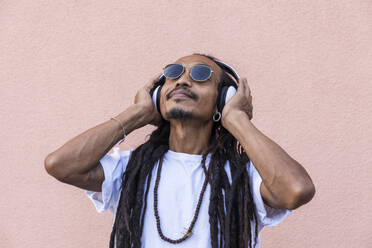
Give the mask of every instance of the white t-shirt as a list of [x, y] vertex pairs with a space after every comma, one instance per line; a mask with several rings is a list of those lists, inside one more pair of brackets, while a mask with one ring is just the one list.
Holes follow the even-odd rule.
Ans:
[[[193, 217], [197, 204], [200, 192], [205, 179], [205, 175], [201, 165], [202, 155], [189, 154], [176, 152], [169, 150], [164, 156], [159, 185], [158, 190], [158, 209], [161, 222], [161, 227], [164, 235], [172, 239], [177, 239], [182, 237], [185, 230], [189, 225]], [[176, 245], [167, 242], [162, 240], [157, 231], [153, 205], [153, 193], [158, 165], [158, 161], [152, 172], [152, 176], [148, 195], [142, 239], [142, 247], [159, 247], [166, 248], [183, 247], [197, 248], [211, 247], [209, 216], [208, 212], [210, 192], [210, 184], [206, 188], [197, 221], [193, 229], [193, 235], [184, 241]], [[122, 176], [133, 150], [122, 151], [119, 147], [114, 147], [113, 153], [104, 155], [100, 160], [104, 171], [105, 179], [102, 185], [102, 192], [85, 191], [87, 196], [91, 199], [99, 213], [109, 209], [114, 215], [114, 221], [121, 191]], [[247, 164], [247, 168], [250, 179], [250, 184], [252, 195], [256, 208], [256, 213], [258, 221], [258, 234], [264, 226], [275, 226], [285, 219], [291, 212], [291, 210], [271, 208], [264, 203], [260, 193], [260, 186], [262, 179], [252, 162]], [[225, 170], [231, 184], [231, 177], [228, 161], [225, 165]], [[260, 239], [258, 235], [256, 246], [251, 247], [260, 247]], [[206, 161], [206, 167], [209, 163], [211, 157], [208, 154]], [[255, 230], [255, 224], [252, 220], [250, 229]], [[254, 243], [254, 234], [252, 234], [252, 240]]]

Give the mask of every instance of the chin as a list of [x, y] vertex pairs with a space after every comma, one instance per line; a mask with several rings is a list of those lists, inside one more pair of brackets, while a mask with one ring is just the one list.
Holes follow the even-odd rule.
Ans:
[[193, 116], [192, 112], [184, 110], [183, 108], [175, 107], [168, 111], [167, 111], [165, 115], [168, 120], [174, 119], [175, 120], [185, 120], [193, 118]]

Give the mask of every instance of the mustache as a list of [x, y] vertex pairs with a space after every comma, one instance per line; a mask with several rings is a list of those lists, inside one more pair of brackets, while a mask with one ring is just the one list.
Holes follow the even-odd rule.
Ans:
[[184, 86], [179, 86], [181, 87], [177, 87], [171, 91], [166, 95], [166, 99], [169, 100], [173, 92], [180, 89], [184, 90], [188, 95], [189, 97], [190, 95], [190, 98], [194, 100], [198, 100], [199, 99], [198, 95], [197, 95], [190, 90], [188, 90], [190, 89]]

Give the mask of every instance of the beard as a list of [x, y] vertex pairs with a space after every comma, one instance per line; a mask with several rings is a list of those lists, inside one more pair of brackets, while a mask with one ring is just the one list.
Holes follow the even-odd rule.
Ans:
[[193, 115], [191, 112], [188, 112], [180, 108], [174, 108], [167, 112], [166, 111], [166, 115], [167, 119], [181, 120], [185, 120], [190, 119], [194, 116]]

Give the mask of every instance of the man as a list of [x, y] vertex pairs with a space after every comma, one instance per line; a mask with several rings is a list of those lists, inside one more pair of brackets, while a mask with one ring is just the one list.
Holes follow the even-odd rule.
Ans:
[[[155, 78], [137, 92], [134, 104], [114, 118], [88, 130], [69, 141], [60, 148], [46, 157], [45, 164], [47, 172], [59, 180], [86, 190], [87, 195], [91, 198], [99, 212], [109, 209], [114, 213], [114, 221], [109, 247], [260, 247], [259, 233], [264, 226], [272, 226], [279, 223], [295, 209], [311, 200], [315, 193], [315, 189], [311, 179], [303, 167], [273, 141], [258, 130], [252, 123], [252, 97], [246, 78], [239, 80], [236, 94], [222, 108], [217, 105], [222, 85], [232, 79], [217, 63], [215, 57], [199, 54], [195, 54], [178, 59], [174, 64], [182, 69], [175, 77], [167, 76], [160, 92], [160, 114], [154, 106], [150, 93], [160, 78]], [[149, 124], [159, 126], [151, 135], [149, 140], [134, 150], [122, 151], [116, 146], [112, 154], [106, 154], [114, 145], [134, 130]], [[199, 74], [190, 70], [208, 70], [209, 76], [198, 80]]]

